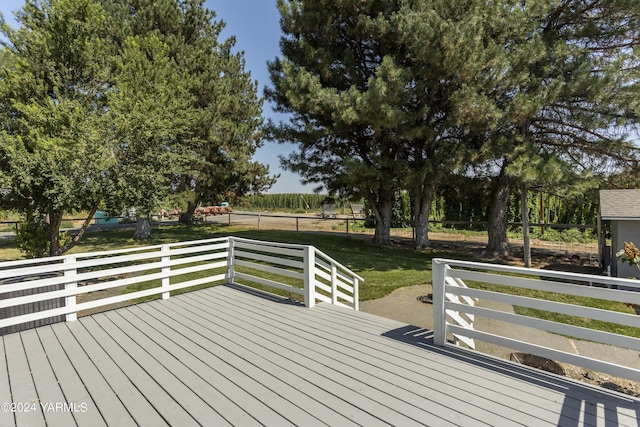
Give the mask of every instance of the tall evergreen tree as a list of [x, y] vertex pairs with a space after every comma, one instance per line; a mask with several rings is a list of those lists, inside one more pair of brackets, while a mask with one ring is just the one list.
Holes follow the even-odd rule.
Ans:
[[269, 64], [273, 88], [266, 94], [277, 106], [277, 111], [292, 113], [291, 121], [270, 127], [275, 140], [297, 142], [298, 150], [282, 160], [284, 166], [301, 174], [307, 182], [320, 183], [328, 190], [365, 198], [376, 216], [375, 243], [389, 244], [394, 189], [400, 189], [407, 166], [401, 161], [403, 153], [399, 131], [404, 117], [402, 107], [406, 104], [408, 94], [403, 90], [411, 79], [393, 59], [399, 47], [391, 30], [389, 18], [398, 8], [398, 2], [385, 0], [358, 2], [337, 0], [315, 1], [300, 0], [282, 1], [278, 1], [283, 34], [281, 45], [283, 57]]
[[168, 48], [168, 54], [182, 74], [184, 86], [194, 99], [190, 106], [192, 114], [188, 131], [181, 136], [180, 141], [184, 148], [196, 152], [189, 169], [175, 176], [174, 188], [179, 191], [187, 189], [193, 196], [188, 208], [187, 219], [188, 223], [196, 206], [201, 203], [214, 203], [239, 197], [248, 192], [258, 193], [267, 189], [275, 182], [276, 177], [269, 176], [269, 166], [250, 160], [261, 143], [261, 101], [257, 95], [257, 85], [245, 69], [242, 53], [232, 54], [235, 39], [220, 40], [220, 33], [226, 24], [221, 20], [216, 20], [216, 13], [203, 7], [203, 0], [119, 0], [113, 3], [120, 18], [114, 22], [128, 22], [129, 31], [136, 36], [157, 36]]
[[[638, 55], [640, 3], [626, 0], [606, 0], [602, 1], [553, 1], [503, 2], [501, 10], [494, 10], [487, 24], [486, 38], [501, 41], [506, 61], [495, 73], [482, 76], [481, 84], [475, 86], [474, 95], [485, 101], [478, 104], [482, 112], [473, 104], [466, 114], [467, 124], [490, 111], [495, 111], [496, 125], [484, 131], [487, 141], [483, 148], [483, 154], [495, 172], [489, 220], [489, 251], [500, 253], [508, 252], [506, 232], [506, 208], [510, 192], [518, 181], [535, 181], [549, 173], [549, 162], [544, 159], [556, 158], [555, 165], [567, 165], [554, 169], [571, 180], [575, 173], [595, 174], [612, 161], [633, 161], [633, 145], [625, 130], [625, 126], [638, 121], [631, 108], [638, 94], [638, 87], [632, 72], [640, 64]], [[531, 166], [537, 164], [545, 167], [536, 169]]]

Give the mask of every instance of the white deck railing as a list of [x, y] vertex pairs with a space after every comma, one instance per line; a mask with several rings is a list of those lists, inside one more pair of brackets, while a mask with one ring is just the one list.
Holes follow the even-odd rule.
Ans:
[[[62, 315], [69, 321], [75, 320], [79, 312], [113, 304], [160, 294], [166, 300], [172, 291], [200, 285], [230, 283], [257, 284], [302, 295], [306, 306], [312, 307], [317, 300], [358, 309], [358, 285], [362, 278], [312, 246], [266, 242], [233, 237], [219, 238], [110, 251], [76, 254], [54, 257], [4, 262], [0, 263], [0, 297], [0, 309], [3, 314], [0, 318], [0, 328], [26, 323]], [[11, 311], [18, 313], [26, 310], [11, 310], [30, 304], [63, 298], [65, 303], [59, 307], [25, 314], [7, 315]], [[99, 292], [125, 286], [137, 286], [142, 289], [101, 298]], [[46, 287], [56, 290], [17, 296], [11, 295], [26, 290], [35, 290]]]
[[451, 280], [494, 284], [640, 305], [640, 281], [589, 275], [442, 259], [433, 259], [434, 342], [438, 345], [447, 345], [447, 337], [452, 335], [481, 341], [602, 372], [640, 382], [640, 370], [555, 349], [527, 341], [526, 335], [516, 339], [475, 329], [471, 326], [448, 322], [452, 313], [483, 317], [591, 341], [640, 351], [640, 339], [623, 335], [595, 330], [482, 307], [447, 300], [446, 294], [456, 295], [460, 297], [491, 301], [613, 323], [640, 328], [640, 315], [612, 311], [510, 294], [506, 288], [503, 292], [493, 292], [471, 287], [455, 285]]

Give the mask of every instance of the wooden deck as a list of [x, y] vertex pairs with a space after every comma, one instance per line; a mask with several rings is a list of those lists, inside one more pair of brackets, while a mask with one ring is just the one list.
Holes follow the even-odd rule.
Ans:
[[290, 425], [370, 426], [383, 425], [463, 425], [639, 426], [640, 401], [460, 349], [434, 347], [428, 332], [384, 318], [324, 304], [308, 309], [289, 301], [230, 286], [220, 286], [158, 301], [154, 301], [1, 337], [0, 362], [0, 426], [141, 425], [147, 426]]

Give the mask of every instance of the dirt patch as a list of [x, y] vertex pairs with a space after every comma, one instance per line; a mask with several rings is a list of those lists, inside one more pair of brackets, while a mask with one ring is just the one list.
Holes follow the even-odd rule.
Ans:
[[559, 363], [562, 367], [565, 373], [565, 376], [569, 378], [629, 395], [640, 398], [640, 383], [626, 379], [588, 370], [584, 368], [562, 363]]

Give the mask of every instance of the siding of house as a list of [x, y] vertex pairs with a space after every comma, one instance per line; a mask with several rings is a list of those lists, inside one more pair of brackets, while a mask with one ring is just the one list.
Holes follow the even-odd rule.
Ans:
[[[638, 246], [640, 245], [640, 220], [620, 220], [616, 221], [612, 221], [612, 254], [615, 258], [615, 255], [619, 250], [623, 248], [624, 242], [632, 242]], [[640, 269], [637, 267], [618, 261], [613, 264], [612, 275], [623, 278], [632, 277], [640, 277]]]
[[[0, 319], [4, 319], [20, 315], [27, 314], [65, 306], [65, 298], [57, 298], [48, 300], [4, 308], [0, 308]], [[62, 315], [7, 327], [0, 328], [0, 336], [58, 322], [65, 321], [65, 316]], [[29, 289], [4, 293], [0, 293], [0, 300], [35, 294], [38, 293], [60, 290], [64, 289], [64, 285], [54, 285], [33, 289]], [[0, 286], [10, 283], [0, 281]]]

